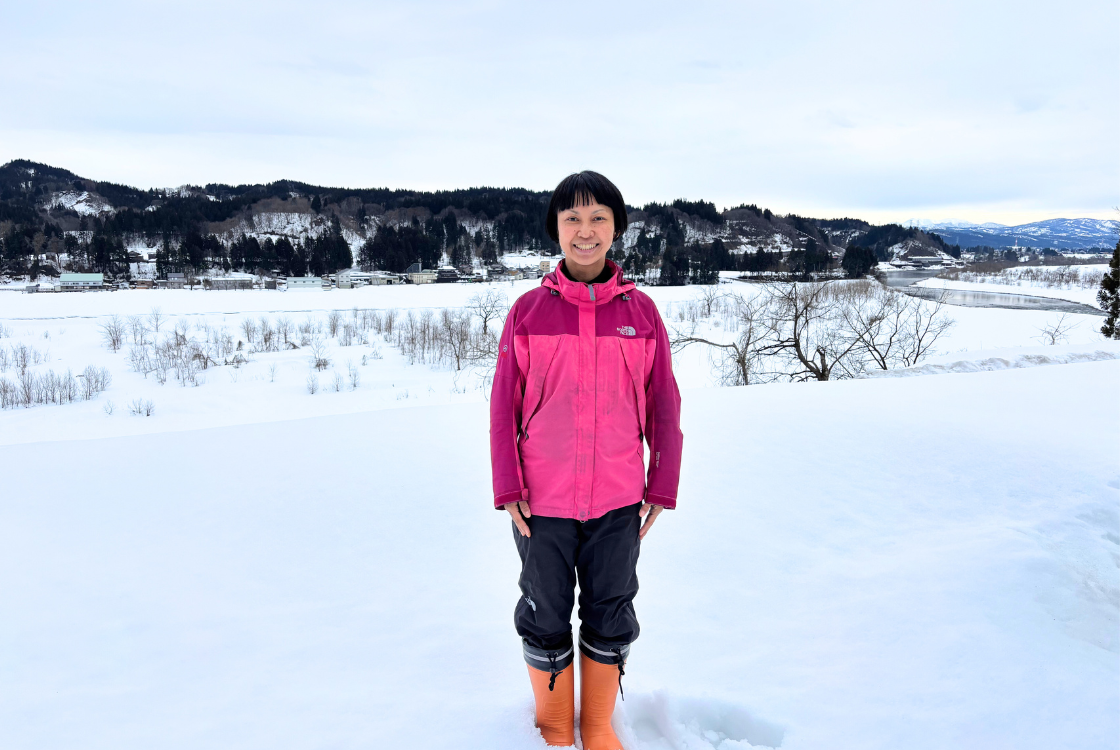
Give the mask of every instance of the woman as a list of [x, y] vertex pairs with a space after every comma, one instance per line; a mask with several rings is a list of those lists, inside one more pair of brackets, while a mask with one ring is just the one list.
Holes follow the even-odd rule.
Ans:
[[[621, 750], [610, 723], [629, 648], [640, 632], [632, 604], [638, 588], [635, 570], [640, 544], [662, 510], [675, 508], [682, 442], [679, 426], [680, 397], [672, 371], [667, 333], [655, 306], [605, 255], [627, 226], [625, 205], [619, 190], [604, 176], [587, 170], [563, 179], [552, 195], [546, 219], [549, 235], [562, 247], [564, 259], [539, 287], [517, 299], [508, 315], [501, 338], [491, 401], [491, 444], [495, 507], [512, 515], [516, 545], [523, 564], [515, 619], [535, 697], [537, 724], [548, 745], [574, 745], [574, 646], [570, 621], [577, 578], [579, 583], [580, 729], [584, 750]], [[643, 459], [643, 436], [650, 451], [648, 474]]]

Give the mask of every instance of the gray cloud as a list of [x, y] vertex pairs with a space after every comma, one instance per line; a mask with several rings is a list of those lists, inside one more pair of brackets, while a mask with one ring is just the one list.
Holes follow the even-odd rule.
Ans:
[[620, 183], [630, 202], [704, 196], [723, 205], [752, 201], [784, 211], [867, 216], [878, 220], [913, 216], [1016, 220], [1076, 214], [1109, 217], [1120, 198], [1119, 6], [1109, 2], [943, 2], [934, 4], [789, 2], [566, 4], [483, 2], [346, 3], [23, 4], [4, 11], [9, 32], [0, 53], [0, 162], [21, 156], [64, 166], [89, 176], [147, 186], [294, 178], [322, 184], [438, 188], [486, 184], [548, 188], [572, 169], [598, 168]]

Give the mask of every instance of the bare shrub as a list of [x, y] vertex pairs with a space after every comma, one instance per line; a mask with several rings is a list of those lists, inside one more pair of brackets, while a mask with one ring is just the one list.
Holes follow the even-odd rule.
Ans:
[[343, 390], [344, 380], [341, 374], [336, 371], [333, 374], [331, 385], [335, 392], [340, 392]]
[[108, 321], [100, 326], [101, 331], [104, 344], [113, 352], [119, 351], [122, 346], [126, 330], [125, 322], [118, 315], [112, 315]]
[[141, 416], [150, 417], [154, 412], [154, 405], [151, 400], [135, 399], [129, 405], [129, 413], [135, 416]]
[[313, 395], [317, 393], [319, 389], [319, 382], [318, 377], [315, 372], [310, 372], [306, 382], [306, 387], [309, 394]]
[[1057, 320], [1038, 329], [1040, 333], [1035, 338], [1045, 344], [1050, 346], [1067, 343], [1069, 339], [1069, 333], [1079, 325], [1070, 320], [1068, 314], [1062, 313]]
[[360, 384], [361, 376], [359, 368], [354, 365], [352, 361], [347, 361], [347, 369], [351, 390], [357, 390]]
[[340, 312], [336, 310], [332, 310], [328, 315], [327, 321], [329, 334], [332, 338], [337, 337], [342, 321], [342, 316]]
[[290, 319], [286, 317], [282, 317], [277, 320], [276, 330], [284, 347], [289, 347], [292, 343], [292, 339], [294, 332], [294, 327]]
[[128, 328], [132, 338], [133, 345], [141, 345], [145, 343], [148, 331], [147, 327], [141, 317], [137, 316], [130, 316], [127, 320]]
[[274, 352], [279, 350], [279, 337], [276, 330], [272, 326], [268, 318], [261, 316], [258, 326], [259, 338], [258, 350], [265, 352]]
[[253, 320], [248, 318], [242, 321], [241, 328], [247, 344], [251, 345], [255, 344], [257, 339], [258, 329], [256, 322]]
[[326, 342], [320, 336], [316, 336], [309, 341], [308, 346], [310, 350], [310, 363], [313, 368], [322, 372], [330, 366], [331, 362], [327, 354], [328, 350]]
[[340, 346], [348, 347], [353, 345], [355, 341], [361, 338], [360, 333], [354, 324], [347, 322], [341, 326], [339, 336], [339, 342]]
[[162, 313], [161, 308], [157, 307], [152, 307], [148, 317], [149, 324], [154, 333], [158, 334], [165, 319]]
[[84, 400], [90, 400], [108, 388], [111, 383], [111, 374], [107, 368], [99, 368], [91, 365], [86, 367], [78, 376], [81, 380], [81, 395]]

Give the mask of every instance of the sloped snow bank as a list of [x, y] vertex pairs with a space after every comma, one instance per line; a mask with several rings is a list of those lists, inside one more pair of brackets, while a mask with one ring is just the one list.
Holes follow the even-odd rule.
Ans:
[[[780, 747], [787, 750], [1115, 747], [1120, 717], [1120, 362], [1107, 361], [921, 378], [683, 390], [685, 453], [679, 509], [663, 515], [643, 546], [637, 611], [643, 628], [629, 663], [616, 723], [627, 749]], [[530, 691], [512, 622], [518, 566], [508, 520], [490, 508], [486, 403], [471, 403], [94, 440], [4, 446], [0, 453], [3, 499], [0, 503], [0, 730], [6, 750], [76, 747], [98, 750], [237, 748], [543, 748], [532, 722]]]
[[[1053, 365], [1098, 362], [1120, 359], [1120, 345], [1102, 341], [1100, 348], [1070, 347], [1036, 348], [1032, 350], [1007, 350], [994, 356], [992, 351], [977, 351], [964, 358], [930, 363], [887, 371], [877, 370], [866, 373], [865, 378], [900, 378], [924, 375], [985, 372]], [[940, 360], [948, 360], [949, 356], [942, 356]]]

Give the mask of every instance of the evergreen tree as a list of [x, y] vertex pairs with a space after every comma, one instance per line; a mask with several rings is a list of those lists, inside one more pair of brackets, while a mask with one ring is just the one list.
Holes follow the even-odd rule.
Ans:
[[713, 242], [710, 250], [712, 263], [717, 270], [735, 270], [735, 261], [728, 249], [720, 238], [716, 238]]
[[662, 256], [659, 284], [669, 286], [680, 286], [686, 284], [687, 274], [687, 258], [679, 257], [675, 249], [671, 247], [667, 247]]
[[1101, 329], [1102, 334], [1109, 338], [1120, 339], [1120, 326], [1118, 326], [1118, 317], [1120, 317], [1120, 241], [1118, 241], [1109, 265], [1109, 270], [1102, 280], [1100, 289], [1098, 293], [1098, 300], [1102, 309], [1107, 313], [1107, 317]]
[[849, 245], [842, 258], [841, 265], [849, 278], [853, 279], [865, 277], [877, 263], [876, 255], [871, 249], [855, 245]]

